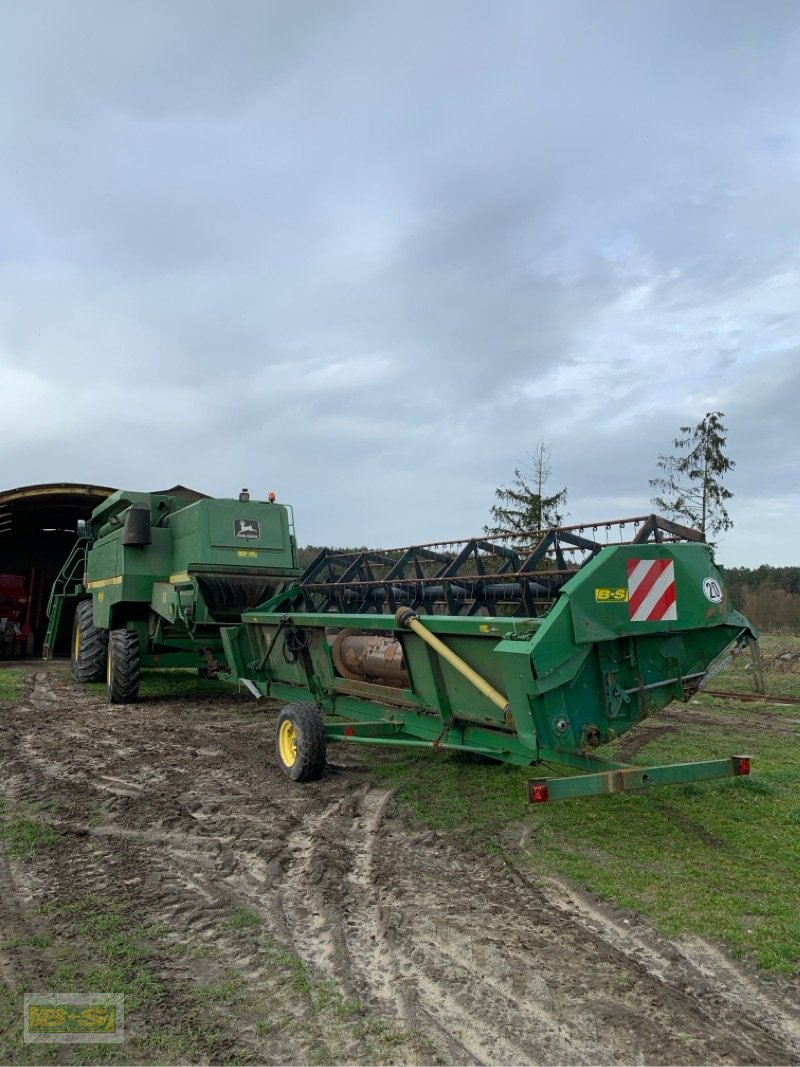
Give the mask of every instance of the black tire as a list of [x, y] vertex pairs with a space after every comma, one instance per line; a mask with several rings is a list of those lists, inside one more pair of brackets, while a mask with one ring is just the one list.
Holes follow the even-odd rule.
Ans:
[[109, 703], [124, 704], [135, 702], [138, 698], [140, 678], [140, 651], [138, 634], [133, 630], [119, 629], [110, 632], [107, 665], [107, 694]]
[[102, 681], [106, 674], [108, 642], [108, 631], [96, 627], [93, 622], [93, 603], [91, 599], [79, 601], [76, 609], [73, 625], [71, 649], [71, 667], [74, 678], [80, 683]]
[[291, 779], [298, 782], [308, 782], [320, 778], [324, 770], [326, 761], [326, 738], [323, 720], [317, 707], [309, 703], [297, 702], [285, 706], [279, 715], [276, 727], [276, 753], [281, 770]]

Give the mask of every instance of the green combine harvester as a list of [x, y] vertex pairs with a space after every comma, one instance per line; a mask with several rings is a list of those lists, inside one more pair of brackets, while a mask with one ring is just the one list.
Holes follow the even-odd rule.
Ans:
[[555, 764], [568, 774], [529, 781], [529, 799], [534, 802], [749, 774], [749, 756], [730, 756], [704, 762], [644, 768], [599, 759], [594, 751], [672, 700], [688, 701], [728, 659], [758, 637], [746, 619], [730, 607], [722, 576], [700, 534], [653, 515], [528, 533], [370, 552], [322, 552], [301, 576], [289, 510], [277, 504], [208, 500], [187, 506], [162, 498], [120, 492], [93, 513], [91, 533], [75, 548], [86, 574], [79, 583], [69, 562], [51, 604], [51, 630], [58, 631], [59, 601], [76, 601], [72, 660], [75, 677], [84, 681], [106, 672], [110, 701], [124, 703], [136, 699], [139, 665], [195, 665], [283, 705], [275, 730], [278, 765], [289, 778], [302, 783], [322, 776], [328, 741], [424, 747], [524, 766]]
[[79, 539], [55, 582], [49, 601], [45, 659], [70, 647], [72, 671], [78, 682], [106, 681], [109, 702], [126, 704], [137, 699], [141, 667], [195, 667], [205, 676], [215, 676], [221, 670], [221, 627], [241, 621], [242, 612], [268, 599], [301, 576], [291, 510], [277, 503], [252, 501], [245, 489], [237, 500], [205, 499], [189, 501], [181, 497], [118, 491], [94, 510], [89, 524], [79, 524]]

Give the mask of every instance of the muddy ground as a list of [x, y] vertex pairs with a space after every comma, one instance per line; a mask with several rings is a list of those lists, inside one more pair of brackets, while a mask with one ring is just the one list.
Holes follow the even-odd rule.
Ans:
[[[800, 1062], [800, 1022], [795, 985], [756, 974], [700, 940], [667, 941], [634, 916], [618, 913], [579, 894], [413, 823], [389, 792], [370, 781], [360, 748], [331, 747], [329, 768], [321, 782], [299, 787], [281, 776], [273, 755], [274, 708], [241, 700], [224, 689], [215, 697], [109, 708], [100, 695], [73, 685], [62, 665], [30, 665], [30, 693], [18, 707], [0, 709], [0, 772], [5, 811], [51, 826], [59, 841], [12, 855], [0, 848], [0, 981], [12, 1007], [22, 990], [82, 991], [86, 983], [123, 989], [128, 999], [128, 1043], [106, 1054], [123, 1062], [630, 1064], [786, 1064]], [[12, 1040], [4, 1054], [18, 1063], [27, 1053]], [[53, 1053], [59, 1063], [77, 1062], [64, 1047]]]

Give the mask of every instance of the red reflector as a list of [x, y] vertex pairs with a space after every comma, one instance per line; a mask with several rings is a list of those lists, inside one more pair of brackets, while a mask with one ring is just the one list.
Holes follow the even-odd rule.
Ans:
[[529, 782], [529, 800], [531, 803], [546, 802], [549, 798], [549, 792], [547, 782]]
[[348, 725], [344, 731], [344, 737], [351, 737], [356, 735], [356, 731], [352, 725]]
[[733, 757], [735, 773], [739, 775], [749, 775], [751, 772], [751, 758], [748, 756], [736, 756]]

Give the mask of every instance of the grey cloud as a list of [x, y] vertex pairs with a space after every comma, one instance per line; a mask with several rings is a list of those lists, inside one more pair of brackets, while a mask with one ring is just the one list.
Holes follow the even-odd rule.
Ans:
[[[296, 504], [301, 539], [383, 543], [466, 534], [483, 526], [494, 491], [542, 435], [553, 445], [553, 483], [569, 485], [571, 515], [604, 502], [607, 515], [649, 501], [648, 478], [679, 427], [718, 407], [728, 413], [742, 541], [730, 534], [726, 549], [747, 556], [767, 549], [751, 537], [759, 500], [783, 498], [787, 526], [798, 519], [795, 344], [800, 336], [796, 114], [800, 77], [800, 16], [794, 3], [702, 2], [437, 3], [176, 2], [116, 5], [75, 3], [4, 4], [0, 91], [0, 385], [14, 391], [20, 437], [6, 444], [7, 483], [78, 478], [141, 487], [178, 481], [221, 494], [268, 481]], [[94, 421], [105, 429], [102, 448], [86, 444]]]

